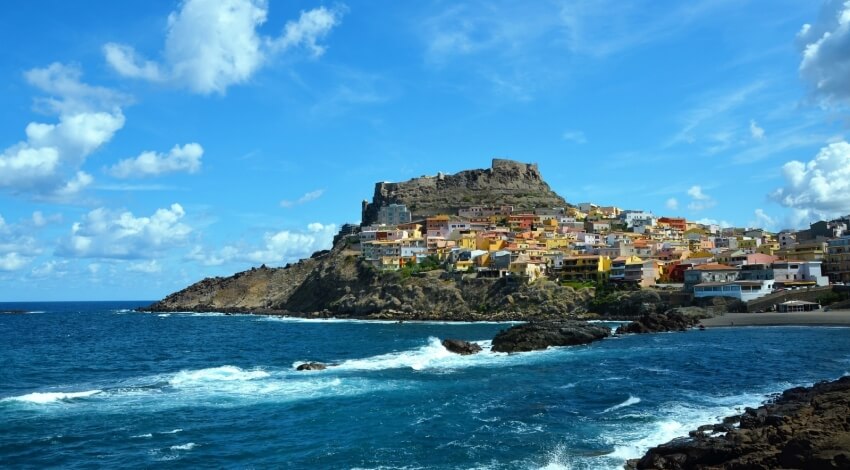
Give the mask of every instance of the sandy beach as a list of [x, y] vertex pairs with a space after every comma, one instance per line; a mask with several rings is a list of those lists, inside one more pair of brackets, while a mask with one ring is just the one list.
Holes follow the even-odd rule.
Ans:
[[771, 312], [767, 313], [729, 313], [709, 319], [702, 320], [701, 324], [708, 328], [715, 327], [760, 326], [798, 325], [805, 326], [850, 326], [850, 310], [827, 311], [819, 310], [810, 312], [780, 313]]

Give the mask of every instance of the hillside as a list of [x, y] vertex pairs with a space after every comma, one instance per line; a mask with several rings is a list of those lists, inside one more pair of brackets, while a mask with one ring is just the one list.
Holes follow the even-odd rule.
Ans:
[[362, 225], [370, 225], [376, 221], [380, 207], [390, 204], [405, 204], [415, 218], [439, 214], [456, 214], [459, 208], [475, 205], [511, 205], [518, 209], [532, 209], [536, 207], [567, 207], [567, 203], [562, 197], [555, 193], [543, 179], [536, 164], [529, 164], [503, 159], [493, 159], [491, 168], [460, 171], [456, 174], [448, 175], [425, 176], [404, 182], [382, 182], [376, 183], [372, 202], [363, 204]]
[[382, 272], [359, 260], [355, 252], [345, 249], [345, 244], [341, 243], [334, 249], [283, 268], [256, 268], [227, 277], [207, 278], [141, 310], [150, 311], [213, 311], [288, 314], [303, 316], [350, 318], [388, 318], [402, 320], [512, 320], [562, 318], [582, 313], [593, 294], [593, 289], [576, 290], [542, 280], [531, 285], [510, 282], [505, 279], [480, 279], [454, 280], [446, 279], [442, 271], [430, 272], [420, 276], [406, 277], [398, 272]]

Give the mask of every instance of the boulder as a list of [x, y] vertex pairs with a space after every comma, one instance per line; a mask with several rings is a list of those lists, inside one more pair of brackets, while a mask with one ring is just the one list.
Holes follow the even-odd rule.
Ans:
[[299, 365], [295, 370], [300, 371], [325, 370], [328, 367], [324, 364], [316, 362], [308, 362]]
[[480, 352], [482, 349], [480, 345], [457, 339], [446, 339], [442, 341], [442, 345], [450, 352], [461, 355], [471, 355]]
[[684, 315], [677, 312], [672, 311], [662, 314], [653, 313], [644, 315], [637, 320], [619, 327], [616, 331], [617, 334], [632, 333], [648, 333], [678, 331], [685, 331], [699, 323], [699, 319], [695, 317]]
[[551, 346], [568, 346], [585, 344], [610, 336], [610, 329], [606, 327], [597, 325], [582, 321], [572, 320], [554, 320], [528, 323], [516, 326], [499, 332], [493, 339], [492, 348], [493, 352], [519, 352], [546, 349]]

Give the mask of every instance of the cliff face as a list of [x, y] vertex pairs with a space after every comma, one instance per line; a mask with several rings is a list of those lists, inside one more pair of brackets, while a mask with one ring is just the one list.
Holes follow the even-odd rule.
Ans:
[[271, 313], [344, 318], [377, 318], [411, 320], [516, 320], [572, 317], [586, 311], [586, 306], [593, 294], [593, 289], [576, 290], [541, 280], [532, 285], [511, 283], [503, 279], [474, 279], [459, 281], [441, 279], [439, 270], [420, 277], [404, 277], [398, 272], [380, 272], [361, 262], [354, 253], [340, 246], [331, 251], [284, 268], [257, 268], [226, 278], [208, 278], [171, 295], [143, 310], [154, 311], [214, 311]]
[[456, 174], [422, 177], [399, 183], [376, 183], [372, 201], [363, 207], [362, 225], [370, 225], [376, 221], [380, 207], [391, 204], [405, 204], [414, 216], [414, 218], [439, 214], [456, 214], [460, 208], [475, 205], [510, 205], [520, 209], [531, 209], [537, 207], [567, 207], [567, 202], [553, 191], [543, 180], [536, 164], [529, 164], [495, 158], [490, 169], [465, 170]]

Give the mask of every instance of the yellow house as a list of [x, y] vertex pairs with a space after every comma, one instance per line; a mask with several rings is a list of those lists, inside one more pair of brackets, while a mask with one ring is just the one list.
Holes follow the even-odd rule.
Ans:
[[476, 239], [475, 235], [466, 234], [460, 237], [457, 241], [457, 245], [459, 248], [472, 250], [478, 248]]
[[608, 256], [592, 255], [581, 255], [575, 256], [565, 257], [561, 265], [558, 270], [561, 279], [571, 281], [601, 281], [606, 278], [611, 270], [611, 260]]

